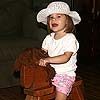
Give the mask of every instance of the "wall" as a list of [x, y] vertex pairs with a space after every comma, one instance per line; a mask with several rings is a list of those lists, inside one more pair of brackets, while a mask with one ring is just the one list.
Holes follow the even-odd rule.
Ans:
[[3, 0], [1, 1], [0, 2], [0, 88], [10, 87], [12, 86], [19, 85], [19, 77], [16, 77], [15, 73], [14, 75], [14, 65], [13, 67], [16, 58], [25, 48], [29, 48], [40, 47], [41, 43], [41, 42], [46, 35], [47, 33], [46, 29], [42, 28], [43, 26], [38, 25], [36, 19], [36, 13], [38, 12], [34, 12], [33, 7], [33, 5], [32, 0]]

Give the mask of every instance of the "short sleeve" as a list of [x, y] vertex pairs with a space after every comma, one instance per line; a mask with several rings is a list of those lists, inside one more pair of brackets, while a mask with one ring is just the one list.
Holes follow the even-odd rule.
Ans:
[[76, 53], [79, 48], [79, 44], [76, 38], [73, 34], [72, 34], [68, 36], [67, 39], [64, 40], [64, 52], [69, 52], [67, 51], [72, 52]]
[[50, 36], [48, 34], [43, 41], [42, 44], [42, 48], [48, 50], [49, 42], [50, 41], [48, 41]]

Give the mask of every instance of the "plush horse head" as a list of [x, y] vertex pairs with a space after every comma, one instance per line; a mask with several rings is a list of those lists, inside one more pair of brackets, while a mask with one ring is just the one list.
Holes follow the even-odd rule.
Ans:
[[27, 88], [33, 88], [34, 90], [43, 88], [47, 87], [51, 85], [51, 79], [55, 76], [55, 72], [54, 68], [49, 65], [49, 63], [46, 67], [42, 66], [39, 66], [39, 61], [41, 58], [45, 58], [48, 57], [47, 53], [44, 51], [40, 49], [36, 48], [29, 48], [27, 49], [26, 49], [17, 57], [14, 66], [15, 64], [15, 69], [16, 71], [20, 71], [20, 82], [22, 87]]

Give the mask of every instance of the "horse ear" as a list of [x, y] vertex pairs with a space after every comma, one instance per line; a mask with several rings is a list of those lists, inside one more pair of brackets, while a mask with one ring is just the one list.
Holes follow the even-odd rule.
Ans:
[[40, 48], [39, 53], [40, 57], [43, 58], [49, 57], [47, 52], [41, 49]]

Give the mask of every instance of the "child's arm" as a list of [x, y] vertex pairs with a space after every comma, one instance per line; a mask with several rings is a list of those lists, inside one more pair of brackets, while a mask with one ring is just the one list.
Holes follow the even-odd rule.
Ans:
[[57, 56], [53, 57], [50, 57], [42, 59], [40, 59], [39, 65], [42, 66], [46, 66], [47, 63], [53, 63], [57, 64], [66, 63], [68, 60], [69, 62], [69, 60], [71, 57], [73, 53], [74, 52], [66, 52], [62, 55]]

